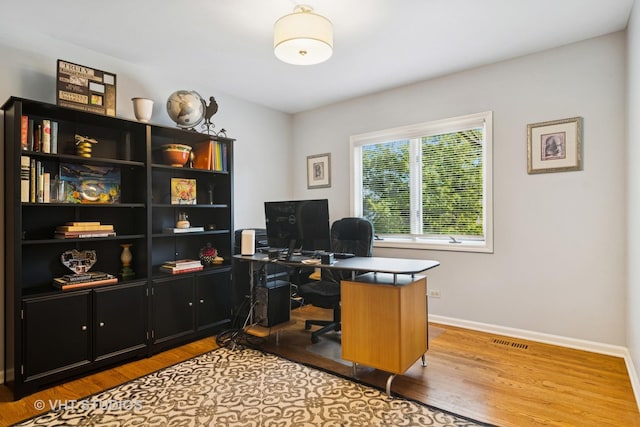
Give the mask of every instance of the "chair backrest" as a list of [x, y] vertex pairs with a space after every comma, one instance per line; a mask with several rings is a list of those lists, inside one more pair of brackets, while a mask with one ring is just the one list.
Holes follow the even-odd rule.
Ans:
[[373, 241], [374, 237], [373, 224], [367, 219], [356, 217], [347, 217], [335, 221], [331, 227], [331, 243], [333, 252], [352, 253], [357, 256], [371, 257], [373, 254]]
[[[351, 253], [357, 256], [370, 257], [373, 255], [373, 245], [374, 235], [373, 224], [367, 219], [355, 217], [347, 217], [335, 221], [331, 227], [331, 241], [332, 251], [338, 253]], [[350, 279], [352, 275], [352, 271], [342, 270], [332, 270], [322, 269], [321, 274], [322, 280], [338, 283], [344, 279]]]

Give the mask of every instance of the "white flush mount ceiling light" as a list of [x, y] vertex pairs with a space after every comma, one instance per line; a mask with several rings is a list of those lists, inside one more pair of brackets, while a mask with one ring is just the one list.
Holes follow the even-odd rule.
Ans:
[[277, 58], [287, 63], [297, 65], [311, 65], [323, 62], [331, 57], [333, 50], [333, 36], [332, 23], [326, 18], [313, 12], [313, 8], [306, 5], [296, 5], [293, 13], [283, 16], [274, 23], [274, 51]]

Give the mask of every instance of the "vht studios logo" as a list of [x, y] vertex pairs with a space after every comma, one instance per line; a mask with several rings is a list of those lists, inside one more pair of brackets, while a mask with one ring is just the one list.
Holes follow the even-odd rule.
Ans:
[[86, 399], [82, 400], [36, 400], [33, 407], [37, 410], [43, 410], [48, 408], [53, 411], [74, 410], [81, 410], [85, 411], [92, 410], [115, 411], [126, 411], [139, 410], [143, 407], [142, 402], [135, 400], [109, 400]]

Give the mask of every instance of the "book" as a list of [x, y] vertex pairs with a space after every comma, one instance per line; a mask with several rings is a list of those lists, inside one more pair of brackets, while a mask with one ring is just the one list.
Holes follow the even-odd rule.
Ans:
[[97, 226], [101, 225], [101, 222], [83, 221], [74, 222], [76, 221], [69, 221], [71, 222], [66, 222], [65, 225], [70, 226]]
[[21, 119], [21, 149], [24, 150], [28, 150], [28, 123], [29, 121], [28, 116], [22, 114]]
[[33, 142], [33, 151], [37, 152], [41, 151], [41, 140], [42, 128], [41, 124], [35, 125], [34, 123]]
[[163, 232], [167, 234], [178, 234], [185, 233], [202, 232], [204, 231], [204, 227], [200, 226], [195, 226], [197, 227], [181, 228], [165, 228], [164, 227]]
[[212, 170], [211, 162], [212, 158], [212, 141], [207, 141], [194, 144], [193, 150], [194, 156], [193, 168], [209, 170]]
[[88, 231], [66, 232], [60, 232], [56, 231], [54, 234], [54, 238], [59, 239], [85, 238], [91, 238], [112, 237], [116, 236], [116, 232], [98, 231]]
[[29, 170], [30, 177], [29, 182], [30, 180], [29, 197], [29, 202], [34, 203], [36, 202], [36, 190], [37, 192], [36, 183], [36, 178], [37, 180], [36, 171], [36, 160], [34, 159], [30, 159], [30, 172]]
[[163, 265], [159, 267], [159, 271], [171, 274], [180, 274], [192, 272], [201, 271], [205, 268], [201, 265], [198, 267], [184, 268], [182, 269]]
[[114, 226], [110, 224], [98, 224], [96, 225], [91, 224], [83, 225], [67, 225], [57, 226], [56, 229], [57, 232], [68, 232], [91, 231], [114, 231]]
[[202, 266], [202, 264], [200, 260], [187, 259], [172, 261], [167, 261], [162, 265], [165, 266], [179, 269], [183, 268], [198, 267]]
[[69, 290], [90, 287], [108, 284], [118, 283], [118, 278], [114, 276], [95, 280], [86, 281], [74, 282], [68, 282], [61, 278], [54, 278], [53, 283], [54, 286], [62, 290]]
[[57, 154], [58, 152], [58, 122], [56, 121], [51, 121], [51, 151], [49, 151], [53, 154]]
[[59, 278], [58, 278], [60, 282], [65, 281], [71, 283], [80, 282], [84, 282], [103, 279], [108, 278], [115, 277], [105, 272], [95, 272], [90, 271], [82, 273], [67, 274]]
[[215, 161], [213, 170], [216, 171], [222, 171], [222, 147], [220, 143], [216, 141], [215, 144], [215, 152], [214, 159]]
[[43, 202], [46, 203], [50, 203], [50, 188], [51, 184], [50, 179], [50, 173], [46, 172], [43, 172], [42, 177], [43, 175]]
[[227, 144], [222, 143], [222, 171], [226, 172], [228, 171], [227, 162], [227, 156], [228, 158], [227, 151]]
[[196, 198], [196, 179], [175, 178], [171, 178], [171, 204], [194, 205], [197, 203]]
[[38, 160], [36, 163], [36, 203], [44, 203], [44, 178], [42, 166], [42, 162]]
[[21, 168], [20, 172], [21, 194], [21, 202], [30, 202], [30, 182], [30, 158], [27, 156], [21, 156]]
[[34, 147], [34, 134], [35, 130], [34, 125], [34, 120], [32, 119], [28, 119], [28, 130], [27, 139], [28, 137], [27, 144], [27, 150], [32, 151], [33, 151]]
[[42, 122], [42, 130], [41, 151], [44, 153], [51, 153], [51, 121], [48, 119], [43, 119]]

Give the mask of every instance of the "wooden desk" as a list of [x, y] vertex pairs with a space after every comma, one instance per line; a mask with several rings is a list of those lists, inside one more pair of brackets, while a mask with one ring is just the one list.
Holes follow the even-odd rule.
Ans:
[[[426, 289], [426, 278], [417, 274], [440, 265], [439, 261], [375, 257], [356, 257], [336, 260], [334, 264], [317, 264], [309, 265], [299, 261], [270, 260], [266, 254], [257, 254], [252, 256], [234, 255], [235, 259], [252, 262], [281, 264], [291, 267], [311, 267], [354, 271], [352, 279], [341, 281], [342, 331], [342, 359], [353, 362], [355, 377], [357, 363], [392, 373], [387, 381], [386, 393], [390, 395], [391, 383], [396, 374], [402, 374], [420, 358], [424, 359], [428, 344], [428, 311]], [[356, 272], [367, 272], [357, 277]]]
[[414, 276], [406, 275], [394, 277], [385, 273], [368, 273], [349, 281], [341, 281], [342, 323], [342, 359], [392, 373], [387, 382], [387, 394], [390, 394], [391, 382], [396, 374], [402, 374], [420, 358], [424, 361], [424, 355], [428, 348], [428, 329], [426, 291], [426, 278], [422, 276]]

